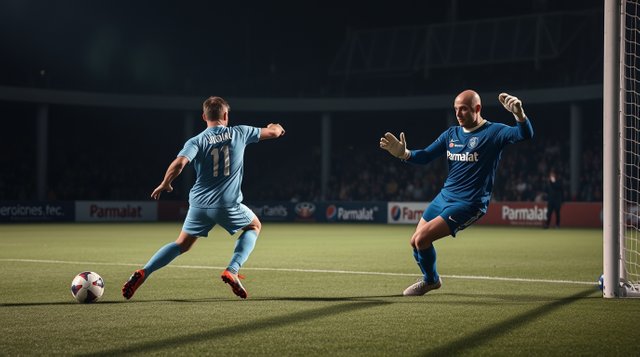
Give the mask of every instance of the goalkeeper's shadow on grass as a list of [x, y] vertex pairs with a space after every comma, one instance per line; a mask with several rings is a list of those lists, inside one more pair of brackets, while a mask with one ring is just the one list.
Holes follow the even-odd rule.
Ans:
[[557, 310], [579, 301], [593, 298], [593, 289], [586, 289], [570, 296], [560, 297], [549, 300], [549, 302], [525, 312], [494, 323], [465, 336], [440, 346], [434, 346], [420, 355], [424, 356], [445, 356], [460, 355], [486, 343], [503, 336], [520, 327], [533, 322]]
[[141, 302], [157, 302], [161, 301], [168, 302], [187, 303], [210, 302], [242, 302], [246, 303], [255, 302], [281, 301], [298, 302], [373, 302], [394, 303], [394, 302], [382, 300], [384, 299], [395, 298], [403, 298], [402, 294], [391, 294], [389, 295], [355, 296], [337, 296], [333, 297], [329, 296], [320, 297], [316, 296], [276, 296], [250, 297], [246, 299], [232, 298], [213, 298], [187, 299], [176, 299], [154, 300], [141, 300]]
[[239, 302], [243, 303], [277, 301], [304, 302], [377, 302], [394, 303], [380, 299], [399, 298], [405, 298], [400, 294], [391, 294], [389, 295], [353, 296], [322, 296], [266, 296], [250, 297], [246, 299], [242, 299], [235, 297], [227, 297], [223, 298], [219, 297], [180, 299], [165, 299], [143, 300], [138, 300], [122, 301], [133, 303], [138, 302], [142, 303], [157, 302], [191, 303], [231, 302]]
[[[554, 302], [559, 300], [566, 299], [566, 297], [553, 296], [547, 295], [535, 295], [497, 294], [473, 293], [463, 293], [453, 292], [449, 293], [445, 292], [440, 292], [428, 296], [439, 297], [444, 297], [447, 299], [437, 301], [438, 303], [454, 305], [458, 304], [467, 305], [473, 304], [478, 305], [487, 305], [522, 304], [541, 303], [550, 302]], [[593, 289], [586, 290], [586, 292], [591, 292], [591, 295], [581, 297], [581, 299], [602, 299], [600, 291]]]
[[261, 301], [281, 301], [304, 302], [380, 302], [379, 298], [380, 299], [395, 298], [403, 298], [402, 294], [392, 294], [388, 295], [383, 295], [361, 296], [355, 296], [317, 297], [312, 296], [294, 297], [257, 297], [250, 300]]

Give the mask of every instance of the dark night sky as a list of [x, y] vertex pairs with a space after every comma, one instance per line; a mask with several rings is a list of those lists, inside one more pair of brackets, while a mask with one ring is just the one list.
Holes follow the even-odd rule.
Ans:
[[[244, 1], [240, 2], [198, 1], [169, 2], [129, 1], [63, 1], [5, 0], [0, 3], [0, 41], [3, 49], [0, 58], [0, 84], [43, 86], [68, 89], [171, 94], [198, 93], [205, 89], [231, 91], [236, 95], [251, 94], [252, 84], [268, 77], [276, 81], [284, 78], [313, 78], [321, 83], [345, 38], [348, 29], [380, 28], [403, 25], [424, 25], [448, 21], [449, 1], [282, 1]], [[601, 7], [599, 0], [577, 1], [484, 1], [458, 0], [457, 20], [466, 20], [527, 14], [539, 8], [556, 11]], [[39, 74], [44, 68], [47, 79], [40, 78]]]

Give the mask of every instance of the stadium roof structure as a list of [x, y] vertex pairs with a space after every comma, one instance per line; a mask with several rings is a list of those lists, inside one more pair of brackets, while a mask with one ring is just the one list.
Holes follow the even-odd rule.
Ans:
[[[404, 110], [438, 109], [451, 107], [452, 94], [440, 95], [393, 97], [327, 98], [228, 98], [234, 105], [235, 110], [251, 112], [324, 112]], [[203, 97], [99, 93], [32, 88], [0, 86], [0, 99], [5, 101], [86, 106], [132, 108], [180, 110], [190, 111], [199, 110]], [[501, 91], [509, 91], [527, 99], [528, 104], [582, 101], [602, 98], [602, 86], [598, 84], [570, 87], [535, 89], [505, 89]], [[498, 101], [487, 101], [485, 106], [496, 106]], [[499, 92], [491, 93], [497, 98]]]

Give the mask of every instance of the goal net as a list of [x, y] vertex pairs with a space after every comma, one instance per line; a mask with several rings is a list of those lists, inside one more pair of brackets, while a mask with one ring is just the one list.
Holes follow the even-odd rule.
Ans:
[[622, 16], [621, 43], [622, 68], [623, 72], [621, 78], [622, 83], [621, 102], [622, 107], [621, 134], [622, 175], [621, 188], [622, 192], [623, 224], [624, 229], [621, 233], [622, 241], [621, 240], [623, 266], [624, 270], [621, 275], [623, 279], [637, 287], [640, 285], [639, 214], [640, 196], [640, 95], [640, 75], [640, 61], [638, 56], [640, 48], [640, 0], [632, 0], [623, 2]]
[[604, 156], [604, 187], [605, 195], [603, 204], [604, 234], [604, 297], [640, 297], [640, 105], [640, 0], [606, 0], [605, 5], [605, 22], [604, 71], [605, 75], [604, 90], [604, 135], [603, 140]]

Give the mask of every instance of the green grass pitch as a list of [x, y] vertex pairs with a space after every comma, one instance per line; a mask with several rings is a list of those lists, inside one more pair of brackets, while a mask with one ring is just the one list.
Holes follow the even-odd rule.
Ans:
[[[193, 249], [152, 275], [129, 302], [124, 300], [119, 290], [132, 271], [143, 265], [159, 247], [175, 239], [181, 227], [178, 223], [124, 224], [9, 224], [0, 226], [0, 355], [160, 355], [269, 356], [296, 355], [339, 356], [560, 355], [567, 356], [638, 355], [640, 299], [603, 299], [595, 283], [602, 270], [602, 230], [474, 227], [436, 242], [439, 272], [443, 275], [443, 288], [421, 297], [401, 297], [401, 291], [419, 277], [408, 243], [413, 226], [348, 224], [264, 224], [257, 246], [241, 273], [246, 274], [247, 301], [236, 298], [218, 276], [232, 254], [235, 238], [216, 227], [207, 238], [198, 240]], [[100, 302], [89, 305], [76, 304], [68, 289], [75, 274], [87, 270], [98, 272], [105, 280], [105, 294]]]

